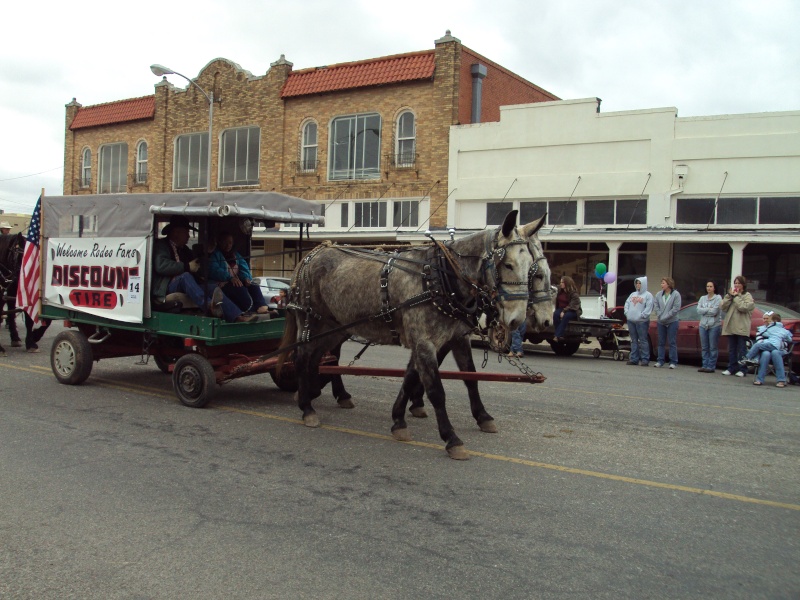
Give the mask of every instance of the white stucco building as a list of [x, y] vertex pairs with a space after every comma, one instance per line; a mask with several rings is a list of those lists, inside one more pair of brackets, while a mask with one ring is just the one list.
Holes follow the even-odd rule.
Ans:
[[[800, 111], [680, 118], [675, 107], [601, 114], [598, 98], [501, 107], [500, 122], [451, 127], [448, 212], [450, 224], [460, 230], [478, 229], [499, 222], [510, 207], [519, 209], [523, 223], [548, 212], [548, 222], [540, 234], [555, 277], [569, 274], [587, 295], [600, 284], [593, 276], [595, 264], [602, 261], [619, 279], [619, 303], [632, 289], [633, 276], [646, 274], [654, 293], [662, 276], [673, 276], [685, 302], [704, 293], [705, 282], [711, 278], [723, 290], [739, 272], [750, 278], [753, 296], [797, 308], [800, 297]], [[609, 304], [613, 305], [618, 290], [617, 283], [608, 285]]]

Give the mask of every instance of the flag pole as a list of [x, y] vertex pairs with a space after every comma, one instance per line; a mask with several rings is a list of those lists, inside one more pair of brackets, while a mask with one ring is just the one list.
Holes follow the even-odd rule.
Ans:
[[46, 249], [43, 248], [44, 212], [42, 206], [45, 196], [45, 187], [41, 188], [40, 201], [40, 219], [39, 242], [39, 249], [40, 253], [39, 257], [40, 269], [40, 290], [38, 304], [37, 318], [41, 316], [43, 304], [44, 285], [45, 273], [43, 266]]

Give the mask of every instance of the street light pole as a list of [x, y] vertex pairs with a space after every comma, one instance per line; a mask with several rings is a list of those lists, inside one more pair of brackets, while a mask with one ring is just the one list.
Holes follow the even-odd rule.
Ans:
[[164, 66], [157, 64], [153, 64], [150, 68], [152, 73], [157, 76], [164, 76], [173, 74], [183, 78], [196, 87], [203, 95], [207, 99], [209, 106], [208, 147], [207, 176], [207, 184], [206, 188], [209, 193], [211, 189], [212, 147], [213, 110], [213, 91], [208, 93], [194, 81], [188, 77]]

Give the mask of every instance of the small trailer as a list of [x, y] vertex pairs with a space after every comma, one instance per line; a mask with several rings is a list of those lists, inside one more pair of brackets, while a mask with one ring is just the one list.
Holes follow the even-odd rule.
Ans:
[[592, 353], [595, 358], [599, 358], [603, 352], [609, 352], [613, 360], [624, 361], [630, 356], [630, 340], [629, 333], [622, 320], [610, 318], [605, 314], [605, 299], [602, 295], [594, 297], [581, 297], [583, 312], [582, 317], [569, 322], [563, 340], [554, 341], [554, 327], [540, 332], [528, 332], [525, 339], [534, 344], [545, 342], [549, 344], [556, 355], [563, 356], [570, 356], [576, 353], [582, 344], [590, 344], [595, 339], [599, 344], [600, 348], [594, 348]]

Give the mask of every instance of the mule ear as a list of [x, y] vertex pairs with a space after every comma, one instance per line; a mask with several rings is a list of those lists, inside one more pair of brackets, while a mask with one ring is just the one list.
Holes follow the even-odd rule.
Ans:
[[537, 220], [522, 226], [522, 233], [527, 237], [531, 237], [544, 225], [546, 220], [547, 212], [546, 212]]
[[504, 237], [509, 237], [511, 233], [516, 226], [518, 210], [512, 210], [507, 214], [503, 223], [501, 231]]

